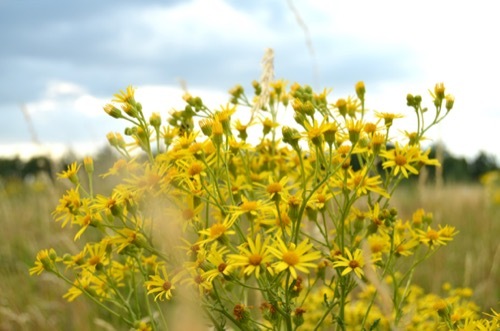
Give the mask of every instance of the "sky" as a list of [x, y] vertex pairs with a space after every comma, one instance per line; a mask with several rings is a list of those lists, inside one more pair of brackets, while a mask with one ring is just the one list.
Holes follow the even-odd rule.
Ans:
[[257, 0], [249, 1], [225, 0], [146, 1], [116, 0], [59, 1], [53, 0], [0, 0], [0, 157], [48, 154], [59, 156], [69, 149], [78, 154], [88, 154], [107, 144], [106, 133], [113, 131], [122, 132], [125, 124], [106, 115], [102, 108], [120, 90], [132, 85], [137, 88], [136, 98], [147, 112], [160, 112], [165, 120], [172, 109], [183, 107], [181, 82], [185, 82], [190, 93], [201, 97], [208, 105], [215, 107], [228, 101], [227, 90], [239, 83], [250, 91], [251, 81], [260, 77], [262, 57], [266, 48], [273, 48], [275, 55], [275, 77], [310, 85], [317, 89], [333, 88], [329, 102], [354, 94], [354, 83], [363, 79], [367, 88], [367, 108], [379, 111], [399, 113], [407, 116], [401, 123], [412, 123], [414, 114], [406, 105], [406, 93], [421, 94], [430, 108], [432, 101], [428, 92], [436, 83], [445, 82], [446, 92], [455, 95], [455, 107], [447, 118], [427, 135], [431, 140], [443, 142], [450, 153], [458, 157], [475, 158], [481, 150], [500, 159], [499, 135], [500, 113], [497, 100], [500, 72], [500, 52], [497, 43], [500, 26], [496, 1], [463, 2], [446, 0], [392, 1]]

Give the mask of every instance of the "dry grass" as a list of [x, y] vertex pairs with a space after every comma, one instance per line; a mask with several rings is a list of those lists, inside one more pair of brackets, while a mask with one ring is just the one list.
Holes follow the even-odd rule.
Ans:
[[60, 226], [52, 221], [50, 214], [57, 203], [60, 192], [51, 185], [44, 185], [26, 186], [19, 183], [12, 183], [0, 188], [0, 219], [2, 223], [2, 239], [0, 243], [0, 307], [0, 330], [76, 330], [75, 325], [81, 330], [100, 329], [95, 327], [94, 320], [97, 316], [93, 306], [82, 300], [73, 304], [69, 304], [62, 299], [62, 295], [67, 291], [67, 286], [51, 275], [43, 274], [39, 277], [29, 277], [28, 270], [32, 265], [37, 252], [43, 248], [53, 247], [60, 251], [74, 251], [74, 244], [68, 231], [61, 230]]
[[[0, 188], [0, 217], [2, 224], [3, 239], [0, 244], [0, 330], [34, 329], [39, 330], [110, 330], [109, 326], [103, 325], [97, 319], [101, 316], [92, 305], [82, 298], [71, 304], [66, 303], [61, 297], [68, 287], [52, 276], [30, 277], [28, 271], [39, 249], [53, 247], [60, 251], [75, 251], [71, 229], [62, 229], [52, 221], [50, 214], [57, 203], [61, 191], [49, 185], [37, 189], [23, 185], [8, 187]], [[483, 189], [478, 186], [446, 186], [439, 190], [428, 187], [418, 189], [414, 187], [403, 187], [396, 193], [393, 203], [404, 220], [410, 218], [414, 210], [421, 207], [434, 214], [436, 223], [449, 224], [455, 226], [460, 232], [456, 239], [423, 264], [416, 272], [415, 282], [430, 291], [439, 292], [442, 284], [448, 282], [455, 286], [469, 286], [475, 290], [475, 300], [484, 311], [498, 304], [500, 296], [500, 284], [496, 280], [500, 279], [500, 244], [497, 238], [500, 231], [499, 210], [495, 210], [486, 203]]]
[[401, 217], [405, 219], [410, 218], [413, 211], [418, 208], [422, 208], [434, 214], [434, 224], [448, 224], [456, 227], [459, 233], [451, 243], [439, 251], [417, 269], [415, 281], [427, 290], [434, 292], [439, 292], [443, 283], [449, 282], [454, 286], [465, 286], [473, 288], [475, 301], [482, 306], [483, 310], [487, 310], [491, 307], [498, 307], [500, 295], [500, 272], [499, 268], [500, 260], [500, 242], [497, 237], [500, 232], [500, 208], [496, 209], [488, 203], [484, 190], [481, 186], [465, 185], [450, 185], [437, 189], [429, 186], [425, 187], [404, 187], [400, 189], [394, 198], [393, 202], [400, 212]]

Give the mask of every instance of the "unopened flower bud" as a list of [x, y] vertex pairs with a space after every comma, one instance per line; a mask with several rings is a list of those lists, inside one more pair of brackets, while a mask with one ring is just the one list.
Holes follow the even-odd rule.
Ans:
[[122, 118], [123, 116], [120, 110], [111, 104], [106, 104], [103, 108], [105, 112], [109, 115], [114, 118]]
[[296, 327], [297, 328], [301, 326], [304, 322], [304, 318], [303, 315], [306, 311], [306, 310], [300, 307], [298, 308], [296, 308], [293, 315], [293, 321]]
[[52, 248], [49, 249], [49, 253], [48, 255], [50, 259], [50, 260], [55, 261], [56, 261], [57, 257], [57, 255], [56, 251]]
[[449, 94], [445, 96], [446, 102], [445, 106], [447, 110], [448, 111], [449, 111], [453, 108], [455, 99], [452, 95]]
[[305, 115], [313, 116], [315, 111], [314, 106], [311, 101], [306, 101], [303, 105], [302, 109]]
[[84, 161], [84, 167], [86, 171], [88, 174], [92, 174], [94, 171], [94, 165], [92, 157], [88, 156], [86, 158], [85, 156], [83, 163]]
[[355, 86], [355, 90], [358, 98], [363, 101], [364, 99], [365, 94], [366, 90], [365, 85], [363, 81], [359, 81]]
[[407, 106], [412, 107], [414, 106], [414, 96], [411, 94], [407, 94], [407, 98], [406, 96], [407, 102]]
[[335, 104], [338, 109], [340, 114], [344, 117], [346, 116], [347, 112], [347, 104], [346, 100], [341, 98], [337, 100], [336, 104]]
[[131, 103], [127, 103], [122, 105], [122, 110], [128, 115], [133, 118], [137, 118], [139, 113], [135, 105], [129, 104]]
[[258, 96], [261, 94], [262, 90], [260, 83], [258, 81], [254, 80], [252, 83], [252, 87], [253, 85], [255, 95]]
[[106, 136], [108, 141], [110, 144], [110, 145], [114, 147], [117, 146], [117, 140], [115, 134], [113, 132], [109, 132]]
[[294, 116], [294, 120], [299, 124], [303, 126], [306, 119], [304, 115], [298, 112], [295, 112]]
[[327, 144], [331, 147], [335, 141], [335, 137], [338, 130], [337, 124], [335, 123], [329, 123], [327, 128], [323, 133], [323, 137]]
[[236, 85], [231, 89], [229, 90], [229, 94], [237, 100], [238, 99], [239, 99], [244, 92], [244, 88], [240, 85]]
[[157, 131], [161, 125], [161, 117], [158, 112], [153, 112], [151, 116], [149, 121], [152, 127], [153, 126]]
[[121, 148], [125, 148], [126, 144], [124, 139], [122, 135], [121, 134], [117, 132], [118, 133], [115, 133], [116, 140], [117, 146]]
[[199, 125], [204, 135], [209, 137], [210, 136], [212, 135], [212, 131], [213, 121], [209, 119], [204, 119], [199, 121]]
[[222, 144], [223, 128], [222, 124], [218, 121], [214, 121], [212, 127], [212, 134], [211, 138], [214, 145], [218, 147], [219, 146]]
[[291, 145], [293, 149], [297, 149], [299, 147], [298, 142], [300, 139], [300, 134], [296, 129], [288, 127], [289, 126], [283, 126], [282, 128], [283, 142], [284, 142]]

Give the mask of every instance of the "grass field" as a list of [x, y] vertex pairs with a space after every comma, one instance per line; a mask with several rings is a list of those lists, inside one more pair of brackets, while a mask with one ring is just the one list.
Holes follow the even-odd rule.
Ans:
[[[0, 244], [0, 330], [115, 330], [112, 326], [103, 321], [104, 317], [89, 303], [81, 298], [70, 304], [61, 298], [67, 289], [66, 285], [47, 273], [39, 277], [30, 277], [28, 272], [39, 249], [53, 247], [59, 251], [76, 251], [71, 229], [61, 229], [59, 225], [54, 223], [50, 215], [63, 189], [45, 184], [26, 185], [18, 183], [12, 183], [0, 188], [0, 217], [3, 235]], [[448, 282], [455, 286], [468, 286], [474, 290], [474, 299], [485, 312], [491, 307], [498, 309], [500, 294], [500, 243], [497, 238], [500, 231], [500, 211], [488, 205], [483, 189], [479, 186], [463, 185], [454, 185], [436, 189], [432, 187], [401, 187], [393, 201], [402, 219], [409, 219], [415, 209], [422, 207], [428, 212], [432, 212], [436, 223], [449, 224], [455, 226], [460, 233], [453, 242], [443, 248], [417, 269], [415, 283], [438, 294], [443, 283]]]

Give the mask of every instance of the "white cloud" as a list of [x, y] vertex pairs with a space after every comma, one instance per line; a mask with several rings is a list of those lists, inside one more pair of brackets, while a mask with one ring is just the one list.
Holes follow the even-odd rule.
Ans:
[[[138, 14], [140, 24], [146, 26], [150, 35], [146, 36], [150, 41], [149, 48], [143, 51], [156, 51], [161, 48], [157, 46], [166, 44], [171, 47], [170, 52], [176, 52], [180, 49], [203, 50], [220, 44], [233, 42], [238, 43], [242, 40], [246, 42], [260, 44], [265, 40], [271, 40], [278, 37], [275, 33], [250, 14], [231, 6], [223, 0], [208, 1], [204, 0], [195, 0], [185, 2], [174, 7], [162, 8], [155, 7], [146, 9]], [[226, 58], [225, 53], [220, 56]]]
[[46, 112], [52, 112], [62, 107], [67, 107], [71, 101], [79, 98], [85, 94], [85, 88], [74, 83], [65, 81], [49, 81], [42, 94], [42, 98], [38, 100], [33, 101], [26, 104], [27, 109], [30, 115], [34, 115]]
[[79, 96], [75, 99], [74, 104], [74, 109], [90, 117], [96, 117], [104, 115], [103, 107], [106, 103], [106, 100], [98, 98], [88, 94], [83, 95]]
[[48, 85], [44, 94], [48, 98], [56, 98], [62, 96], [70, 96], [79, 95], [85, 93], [85, 89], [82, 87], [74, 83], [65, 81], [49, 81]]

